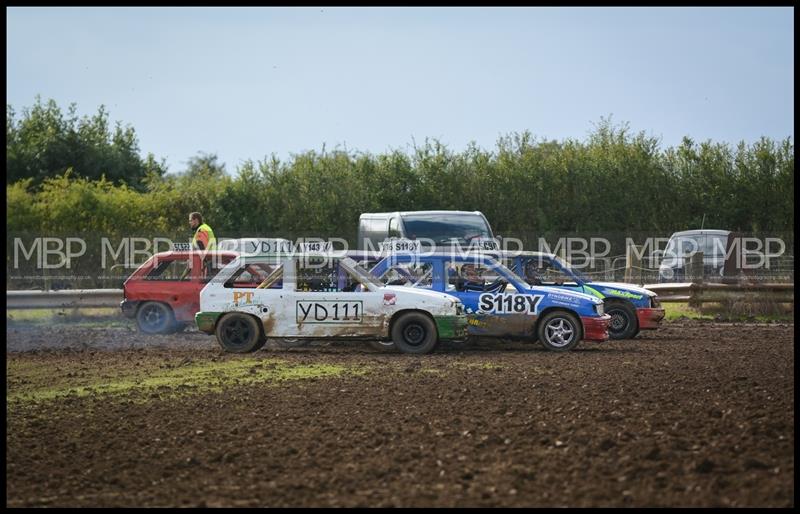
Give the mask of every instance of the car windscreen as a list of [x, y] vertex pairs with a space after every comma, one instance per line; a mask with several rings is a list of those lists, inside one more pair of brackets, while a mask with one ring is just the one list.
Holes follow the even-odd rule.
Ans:
[[412, 214], [403, 216], [403, 223], [405, 228], [406, 236], [411, 239], [419, 239], [423, 238], [430, 239], [438, 243], [450, 243], [454, 237], [460, 243], [470, 243], [473, 239], [480, 238], [491, 239], [492, 235], [486, 222], [482, 216], [475, 214], [429, 214], [425, 215]]
[[563, 259], [557, 256], [554, 256], [554, 261], [558, 262], [564, 271], [566, 275], [572, 274], [578, 279], [584, 282], [590, 282], [592, 279], [586, 275], [574, 268], [570, 263]]
[[476, 265], [479, 265], [494, 274], [499, 276], [503, 274], [510, 279], [518, 281], [520, 285], [530, 287], [530, 284], [516, 272], [510, 269], [499, 261], [493, 258], [489, 258], [487, 259], [474, 261]]
[[530, 286], [526, 280], [518, 274], [507, 267], [498, 261], [494, 261], [492, 264], [494, 270], [500, 271], [501, 270], [506, 273], [508, 277], [513, 279], [517, 281], [522, 285], [526, 285]]
[[689, 235], [673, 237], [669, 241], [665, 249], [664, 254], [667, 257], [684, 257], [692, 254], [700, 250], [703, 244], [704, 236], [697, 234], [699, 235]]

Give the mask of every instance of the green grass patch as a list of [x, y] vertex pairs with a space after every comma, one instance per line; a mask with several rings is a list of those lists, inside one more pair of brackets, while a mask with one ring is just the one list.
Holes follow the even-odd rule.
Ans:
[[705, 314], [693, 307], [689, 307], [688, 303], [663, 303], [662, 305], [665, 310], [665, 321], [672, 321], [682, 319], [704, 319], [713, 320], [714, 316], [711, 314]]
[[766, 308], [759, 303], [749, 304], [740, 302], [730, 305], [719, 303], [706, 303], [700, 308], [691, 307], [686, 303], [662, 303], [665, 310], [665, 321], [671, 321], [685, 319], [692, 319], [722, 321], [751, 322], [759, 322], [763, 323], [774, 322], [793, 322], [793, 313], [790, 308], [781, 308], [771, 305]]
[[[47, 401], [70, 396], [81, 397], [93, 394], [114, 395], [130, 393], [143, 393], [145, 398], [156, 392], [159, 397], [173, 397], [189, 394], [220, 391], [230, 386], [260, 383], [278, 383], [286, 381], [333, 377], [347, 374], [354, 375], [366, 373], [366, 369], [330, 364], [298, 364], [276, 359], [261, 359], [249, 357], [173, 365], [168, 363], [160, 368], [123, 373], [117, 377], [93, 376], [89, 373], [71, 371], [54, 373], [49, 363], [14, 362], [8, 364], [7, 403]], [[102, 371], [102, 366], [98, 366], [98, 372]]]

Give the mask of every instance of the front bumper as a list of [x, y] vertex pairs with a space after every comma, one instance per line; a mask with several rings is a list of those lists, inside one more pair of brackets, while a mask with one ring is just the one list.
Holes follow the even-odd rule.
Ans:
[[608, 328], [611, 318], [608, 314], [598, 317], [580, 317], [583, 324], [584, 340], [593, 341], [605, 341], [609, 339]]
[[665, 316], [665, 308], [639, 308], [637, 311], [638, 324], [640, 329], [656, 329]]
[[465, 340], [468, 336], [468, 324], [466, 315], [458, 315], [454, 316], [435, 316], [434, 318], [437, 328], [440, 340]]
[[120, 302], [120, 307], [123, 314], [126, 318], [134, 319], [136, 314], [136, 310], [138, 306], [139, 301], [131, 301], [126, 299]]

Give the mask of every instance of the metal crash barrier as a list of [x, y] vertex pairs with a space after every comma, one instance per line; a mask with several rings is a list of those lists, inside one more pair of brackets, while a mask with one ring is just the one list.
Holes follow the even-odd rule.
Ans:
[[[735, 300], [754, 301], [770, 301], [778, 303], [793, 303], [794, 284], [730, 284], [708, 283], [661, 283], [659, 284], [645, 284], [644, 287], [658, 294], [659, 302], [686, 302], [697, 304]], [[84, 308], [118, 307], [123, 298], [123, 289], [95, 289], [91, 290], [27, 291], [7, 291], [7, 309], [51, 309]]]
[[54, 309], [87, 308], [118, 307], [123, 299], [123, 289], [94, 289], [92, 290], [26, 291], [7, 291], [7, 309]]

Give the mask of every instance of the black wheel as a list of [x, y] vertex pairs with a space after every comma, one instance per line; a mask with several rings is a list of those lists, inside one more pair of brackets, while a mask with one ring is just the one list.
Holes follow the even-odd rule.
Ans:
[[578, 319], [575, 315], [565, 311], [552, 311], [541, 317], [537, 326], [537, 331], [538, 339], [546, 349], [553, 351], [567, 351], [572, 349], [579, 343], [583, 336], [582, 331], [582, 326]]
[[137, 311], [136, 317], [137, 325], [140, 331], [147, 334], [168, 334], [174, 332], [176, 327], [176, 323], [172, 309], [166, 304], [152, 301], [148, 301], [140, 305]]
[[254, 316], [238, 313], [229, 313], [220, 319], [216, 328], [216, 337], [222, 348], [226, 351], [234, 353], [247, 353], [255, 351], [262, 347], [265, 343], [266, 339], [263, 334], [259, 323]]
[[605, 303], [605, 313], [611, 316], [608, 329], [610, 339], [616, 340], [623, 339], [630, 339], [636, 336], [639, 330], [636, 312], [634, 307], [627, 302], [615, 301]]
[[427, 316], [423, 314], [415, 312], [410, 312], [403, 314], [394, 322], [391, 333], [394, 344], [402, 353], [421, 354], [430, 353], [435, 347], [438, 341], [438, 333], [434, 322]]

